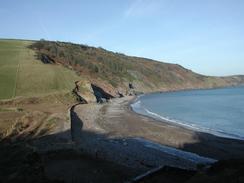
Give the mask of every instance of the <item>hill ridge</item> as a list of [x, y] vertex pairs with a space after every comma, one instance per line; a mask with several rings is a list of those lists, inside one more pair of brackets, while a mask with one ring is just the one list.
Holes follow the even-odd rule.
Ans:
[[[88, 101], [95, 101], [94, 91], [91, 86], [94, 85], [110, 95], [116, 97], [116, 96], [142, 93], [166, 91], [192, 89], [212, 88], [230, 86], [234, 86], [244, 84], [244, 76], [240, 75], [217, 77], [198, 74], [177, 64], [168, 63], [162, 62], [148, 58], [144, 58], [136, 56], [128, 56], [122, 53], [114, 52], [105, 49], [101, 47], [97, 47], [74, 43], [57, 41], [50, 41], [42, 40], [38, 41], [14, 39], [0, 39], [0, 48], [1, 52], [0, 59], [0, 70], [1, 78], [0, 99], [8, 99], [21, 96], [31, 97], [56, 92], [71, 92], [76, 81], [79, 81], [80, 94]], [[17, 79], [19, 83], [16, 89], [16, 95], [12, 97], [14, 83], [13, 82], [18, 63], [20, 64]], [[133, 84], [133, 89], [128, 86]]]
[[81, 86], [88, 85], [87, 83], [94, 84], [104, 89], [108, 93], [115, 96], [119, 93], [128, 94], [130, 91], [129, 84], [133, 84], [134, 88], [134, 93], [139, 93], [176, 90], [189, 89], [212, 88], [230, 86], [235, 86], [244, 83], [244, 76], [229, 76], [221, 77], [207, 76], [200, 74], [198, 74], [177, 64], [167, 63], [147, 58], [143, 58], [135, 56], [128, 56], [122, 53], [120, 53], [109, 51], [101, 47], [96, 48], [96, 47], [80, 44], [65, 42], [40, 40], [40, 41], [35, 42], [29, 47], [32, 49], [38, 54], [39, 59], [41, 59], [45, 56], [58, 63], [74, 71], [83, 78], [83, 82], [81, 82]]

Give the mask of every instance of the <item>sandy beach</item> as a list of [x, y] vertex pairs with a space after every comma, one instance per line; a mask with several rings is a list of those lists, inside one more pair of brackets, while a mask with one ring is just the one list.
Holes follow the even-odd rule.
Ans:
[[77, 105], [74, 109], [72, 124], [74, 131], [72, 132], [73, 138], [79, 148], [88, 153], [100, 158], [115, 162], [130, 167], [143, 170], [142, 171], [163, 165], [167, 165], [188, 168], [195, 168], [197, 162], [193, 162], [186, 158], [182, 158], [173, 154], [161, 151], [157, 148], [147, 147], [143, 141], [144, 140], [157, 144], [165, 145], [168, 147], [173, 147], [184, 151], [191, 152], [200, 156], [212, 158], [217, 160], [224, 159], [244, 157], [244, 141], [230, 139], [219, 137], [209, 134], [192, 131], [170, 123], [166, 121], [160, 121], [144, 116], [137, 114], [131, 110], [130, 105], [134, 97], [123, 97], [125, 98], [114, 99], [106, 104], [93, 104]]

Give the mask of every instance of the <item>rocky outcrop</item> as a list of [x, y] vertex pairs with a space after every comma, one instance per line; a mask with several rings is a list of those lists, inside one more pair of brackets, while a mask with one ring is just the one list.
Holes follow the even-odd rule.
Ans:
[[95, 96], [98, 103], [103, 103], [109, 100], [110, 99], [114, 98], [115, 97], [105, 91], [104, 89], [94, 84], [91, 84], [91, 86], [93, 90], [93, 92]]
[[75, 87], [72, 91], [73, 94], [75, 95], [76, 99], [77, 100], [79, 104], [87, 104], [88, 103], [79, 93], [80, 89], [79, 88], [79, 84], [78, 86], [79, 81], [76, 81], [75, 83]]
[[73, 92], [76, 96], [78, 102], [79, 101], [81, 103], [89, 103], [93, 102], [102, 103], [106, 102], [111, 99], [114, 98], [119, 98], [123, 97], [127, 95], [134, 95], [136, 94], [135, 87], [131, 84], [133, 87], [133, 89], [132, 90], [128, 84], [126, 85], [128, 86], [126, 90], [121, 89], [123, 88], [115, 89], [108, 86], [104, 83], [103, 82], [99, 83], [98, 82], [88, 81], [84, 79], [85, 80], [76, 81], [75, 84], [75, 89], [74, 87]]
[[44, 54], [41, 54], [40, 56], [40, 60], [45, 64], [53, 64], [56, 62], [48, 56]]

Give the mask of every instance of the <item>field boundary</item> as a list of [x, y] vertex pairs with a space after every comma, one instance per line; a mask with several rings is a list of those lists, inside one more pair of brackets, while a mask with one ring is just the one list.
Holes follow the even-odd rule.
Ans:
[[20, 65], [20, 53], [19, 56], [17, 57], [19, 57], [18, 61], [18, 65], [16, 71], [15, 83], [13, 91], [12, 99], [16, 97], [16, 93], [17, 85], [18, 76]]

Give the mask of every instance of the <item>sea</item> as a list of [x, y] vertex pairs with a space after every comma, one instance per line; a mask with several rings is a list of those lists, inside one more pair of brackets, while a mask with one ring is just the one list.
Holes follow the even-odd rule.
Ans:
[[139, 96], [131, 105], [132, 109], [137, 113], [151, 117], [163, 121], [167, 121], [176, 125], [182, 126], [182, 127], [223, 137], [244, 140], [244, 86], [239, 87], [235, 87], [216, 89], [194, 90], [171, 92], [156, 93], [143, 95]]

